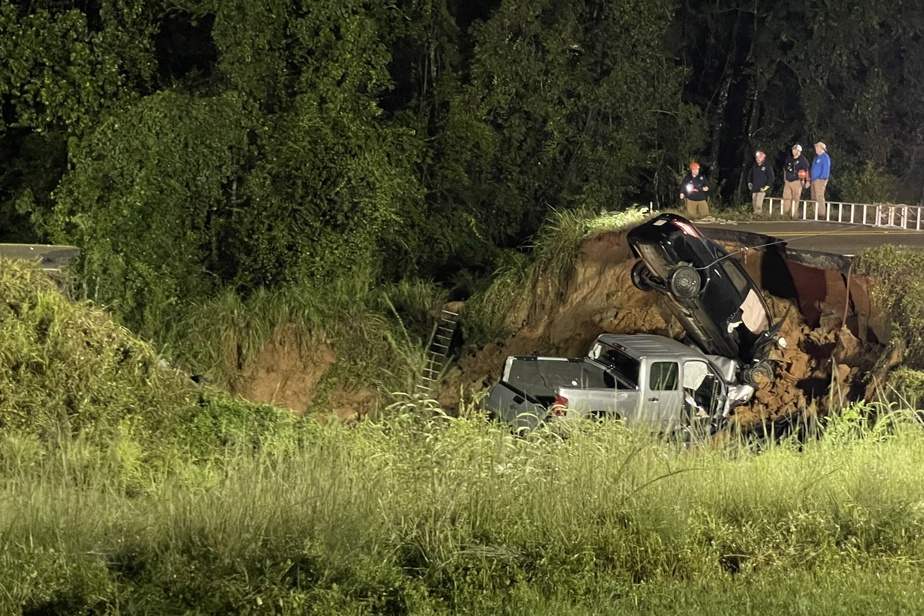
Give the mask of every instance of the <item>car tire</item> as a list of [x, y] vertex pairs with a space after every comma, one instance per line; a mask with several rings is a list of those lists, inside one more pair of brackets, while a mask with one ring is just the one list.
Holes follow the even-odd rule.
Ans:
[[671, 272], [669, 279], [669, 285], [671, 293], [676, 297], [680, 299], [690, 299], [696, 296], [700, 291], [702, 284], [702, 280], [699, 272], [691, 266], [685, 265], [680, 265]]
[[649, 283], [647, 279], [650, 275], [650, 271], [643, 261], [639, 261], [634, 264], [631, 270], [631, 279], [633, 286], [642, 291], [652, 291], [653, 287]]
[[748, 384], [756, 387], [764, 382], [771, 381], [775, 376], [775, 369], [773, 363], [769, 361], [760, 361], [753, 366], [742, 370], [741, 375], [743, 381]]

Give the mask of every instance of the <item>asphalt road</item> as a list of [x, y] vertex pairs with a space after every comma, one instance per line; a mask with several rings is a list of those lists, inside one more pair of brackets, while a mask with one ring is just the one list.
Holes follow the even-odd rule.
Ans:
[[[697, 222], [696, 226], [705, 230], [712, 229], [729, 232], [748, 233], [784, 241], [788, 249], [803, 251], [814, 251], [847, 256], [854, 256], [866, 249], [888, 244], [924, 250], [924, 231], [906, 230], [898, 228], [855, 225], [832, 222], [800, 221], [719, 221], [715, 222]], [[762, 242], [763, 238], [755, 237], [753, 241]]]
[[51, 245], [5, 244], [0, 244], [0, 257], [21, 260], [31, 260], [38, 261], [45, 270], [57, 271], [64, 269], [69, 261], [79, 254], [79, 249], [73, 246]]

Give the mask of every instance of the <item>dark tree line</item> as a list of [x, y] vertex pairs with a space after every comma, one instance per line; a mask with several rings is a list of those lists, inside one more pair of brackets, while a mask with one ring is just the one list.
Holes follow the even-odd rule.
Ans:
[[409, 276], [433, 277], [460, 286], [466, 272], [491, 271], [502, 248], [525, 244], [552, 208], [620, 209], [634, 202], [671, 204], [686, 163], [694, 157], [704, 164], [727, 204], [744, 201], [743, 177], [757, 147], [779, 162], [794, 142], [826, 141], [834, 161], [833, 198], [919, 202], [924, 184], [924, 7], [904, 0], [780, 3], [767, 0], [481, 0], [96, 0], [0, 0], [0, 241], [56, 241], [81, 245], [85, 276], [97, 282], [93, 293], [137, 327], [153, 327], [179, 304], [231, 287], [242, 293], [289, 284], [322, 284], [346, 276], [378, 281]]

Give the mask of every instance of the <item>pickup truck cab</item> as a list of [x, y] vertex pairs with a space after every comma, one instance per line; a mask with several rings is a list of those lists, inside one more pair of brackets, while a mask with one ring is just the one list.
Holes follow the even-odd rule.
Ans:
[[622, 419], [629, 425], [645, 427], [661, 433], [670, 433], [697, 423], [718, 424], [734, 407], [747, 401], [755, 393], [752, 386], [734, 382], [736, 363], [728, 358], [710, 356], [670, 338], [647, 334], [602, 334], [594, 341], [586, 357], [574, 358], [511, 356], [507, 358], [501, 379], [490, 391], [485, 403], [487, 409], [497, 418], [513, 424], [518, 430], [530, 430], [543, 422], [593, 417]]

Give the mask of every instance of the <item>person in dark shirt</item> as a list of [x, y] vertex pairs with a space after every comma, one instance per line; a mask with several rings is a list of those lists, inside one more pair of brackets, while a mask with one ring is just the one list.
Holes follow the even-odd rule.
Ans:
[[755, 162], [750, 171], [748, 178], [748, 187], [751, 191], [752, 195], [752, 199], [753, 213], [760, 215], [763, 213], [763, 201], [767, 193], [775, 180], [775, 175], [771, 165], [766, 162], [766, 157], [764, 151], [757, 151], [755, 154]]
[[686, 201], [686, 209], [691, 218], [696, 217], [704, 217], [709, 215], [708, 200], [708, 192], [709, 188], [708, 183], [704, 175], [700, 175], [700, 166], [698, 162], [694, 161], [689, 166], [690, 170], [681, 183], [680, 192], [680, 199]]
[[784, 187], [782, 205], [782, 213], [784, 217], [788, 216], [792, 217], [796, 215], [801, 198], [802, 192], [809, 184], [809, 165], [806, 159], [801, 156], [802, 148], [801, 144], [794, 144], [791, 150], [792, 154], [786, 160], [784, 167]]

